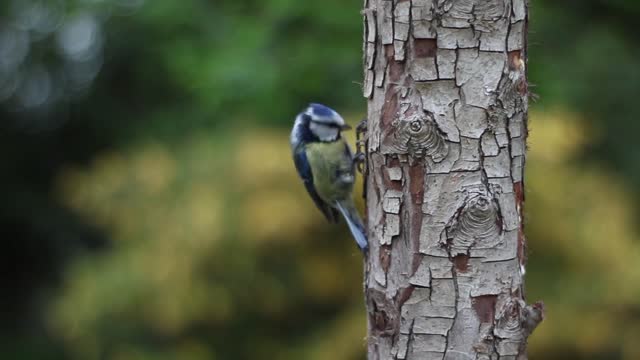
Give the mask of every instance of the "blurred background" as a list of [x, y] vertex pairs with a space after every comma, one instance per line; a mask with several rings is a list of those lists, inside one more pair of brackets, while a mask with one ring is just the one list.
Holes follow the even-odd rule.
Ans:
[[[365, 359], [365, 327], [361, 259], [344, 226], [328, 226], [306, 196], [289, 158], [288, 131], [296, 113], [311, 100], [331, 104], [353, 125], [364, 116], [366, 103], [361, 96], [361, 1], [233, 0], [4, 0], [0, 5], [0, 218], [3, 294], [0, 298], [0, 359], [284, 359]], [[632, 0], [532, 0], [530, 35], [530, 80], [539, 99], [532, 104], [526, 186], [526, 230], [530, 244], [527, 286], [529, 301], [544, 299], [548, 317], [530, 339], [531, 359], [640, 359], [640, 229], [637, 225], [640, 181], [639, 108], [640, 80], [640, 2]]]

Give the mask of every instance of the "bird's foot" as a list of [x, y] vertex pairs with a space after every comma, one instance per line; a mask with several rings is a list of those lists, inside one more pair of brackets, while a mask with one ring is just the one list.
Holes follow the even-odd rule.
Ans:
[[366, 155], [368, 139], [368, 132], [367, 119], [365, 118], [361, 121], [360, 121], [356, 127], [356, 153], [354, 156], [354, 162], [359, 172], [366, 175], [367, 168], [366, 159]]
[[363, 153], [359, 152], [354, 155], [353, 161], [358, 171], [364, 174], [366, 170], [366, 155]]

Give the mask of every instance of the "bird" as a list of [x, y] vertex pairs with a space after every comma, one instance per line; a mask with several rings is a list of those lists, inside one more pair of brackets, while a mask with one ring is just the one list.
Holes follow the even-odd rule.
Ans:
[[356, 208], [352, 197], [355, 178], [355, 164], [353, 154], [348, 143], [341, 137], [341, 131], [352, 129], [336, 111], [324, 105], [316, 103], [310, 103], [307, 108], [297, 115], [291, 132], [290, 142], [294, 163], [298, 173], [303, 182], [305, 187], [311, 198], [330, 223], [337, 223], [340, 215], [344, 218], [358, 247], [365, 255], [368, 250], [368, 242], [365, 228]]

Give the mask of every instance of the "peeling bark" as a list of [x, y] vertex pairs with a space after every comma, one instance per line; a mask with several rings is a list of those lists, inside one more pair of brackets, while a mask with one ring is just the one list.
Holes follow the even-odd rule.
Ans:
[[527, 338], [543, 317], [543, 303], [528, 306], [524, 301], [524, 269], [526, 261], [526, 244], [522, 219], [524, 200], [523, 176], [527, 130], [528, 89], [526, 79], [527, 0], [364, 0], [364, 95], [368, 100], [367, 159], [366, 193], [370, 250], [367, 260], [365, 285], [369, 318], [368, 359], [526, 359]]

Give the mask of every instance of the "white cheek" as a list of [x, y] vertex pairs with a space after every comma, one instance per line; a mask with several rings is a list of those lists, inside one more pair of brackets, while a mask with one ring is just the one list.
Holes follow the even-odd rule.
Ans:
[[321, 124], [311, 123], [310, 126], [310, 130], [321, 140], [325, 141], [329, 141], [337, 139], [338, 134], [339, 130], [333, 127], [327, 126]]

